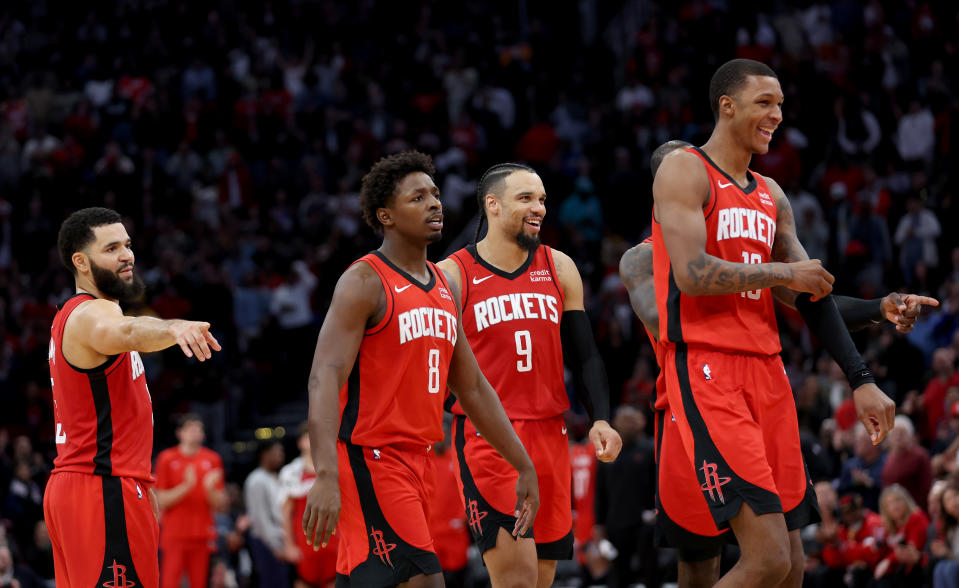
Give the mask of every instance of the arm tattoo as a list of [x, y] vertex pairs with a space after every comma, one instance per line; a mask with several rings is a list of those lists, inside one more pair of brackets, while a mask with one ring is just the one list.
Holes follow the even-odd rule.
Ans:
[[704, 253], [687, 264], [687, 275], [693, 282], [698, 294], [726, 294], [776, 286], [792, 278], [792, 269], [781, 264], [747, 264], [731, 262]]
[[797, 238], [794, 214], [787, 198], [776, 194], [777, 216], [777, 231], [772, 252], [772, 260], [782, 262], [793, 262], [807, 260], [808, 256]]

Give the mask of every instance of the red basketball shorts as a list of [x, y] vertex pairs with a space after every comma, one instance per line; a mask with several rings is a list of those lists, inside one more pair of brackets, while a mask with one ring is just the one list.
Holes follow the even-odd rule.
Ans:
[[[678, 425], [667, 405], [664, 411], [656, 411], [657, 502], [656, 535], [661, 546], [680, 549], [682, 561], [695, 561], [719, 555], [730, 534], [728, 529], [721, 531], [716, 527], [708, 504], [683, 446]], [[700, 554], [687, 558], [685, 554]]]
[[433, 492], [433, 474], [432, 455], [428, 447], [392, 446], [377, 448], [362, 447], [339, 441], [337, 445], [341, 510], [337, 533], [340, 537], [336, 568], [339, 584], [368, 587], [391, 586], [405, 582], [415, 575], [442, 572], [429, 529], [429, 506]]
[[159, 584], [158, 554], [159, 528], [147, 493], [150, 486], [131, 478], [110, 477], [60, 471], [49, 478], [44, 497], [44, 514], [53, 549], [57, 588], [104, 586], [111, 588], [157, 588]]
[[[726, 528], [730, 519], [738, 514], [744, 501], [757, 514], [784, 512], [788, 529], [794, 529], [819, 520], [818, 504], [802, 457], [795, 404], [782, 362], [778, 356], [757, 356], [725, 353], [678, 345], [666, 352], [663, 365], [669, 402], [689, 464], [695, 473], [699, 490], [705, 498], [717, 528]], [[672, 489], [675, 485], [665, 472], [660, 483], [661, 487]]]
[[[540, 506], [532, 531], [539, 559], [571, 559], [573, 551], [571, 480], [571, 466], [566, 429], [562, 415], [548, 419], [538, 420], [516, 420], [510, 421], [535, 466], [539, 486]], [[452, 434], [460, 472], [458, 483], [464, 497], [470, 530], [479, 549], [484, 553], [495, 546], [499, 527], [512, 532], [515, 521], [517, 471], [480, 435], [466, 416], [458, 416], [454, 422]]]

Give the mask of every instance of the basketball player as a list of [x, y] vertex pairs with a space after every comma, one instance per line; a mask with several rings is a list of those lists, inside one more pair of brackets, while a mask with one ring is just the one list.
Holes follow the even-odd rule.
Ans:
[[158, 454], [155, 467], [157, 500], [162, 517], [160, 532], [160, 548], [163, 555], [160, 574], [161, 588], [180, 588], [183, 577], [187, 577], [190, 588], [201, 588], [208, 584], [211, 556], [216, 550], [217, 532], [213, 513], [223, 509], [227, 500], [224, 485], [222, 459], [216, 452], [203, 446], [205, 435], [204, 424], [198, 415], [190, 413], [180, 417], [176, 431], [177, 445], [164, 450]]
[[382, 246], [353, 264], [340, 279], [318, 339], [310, 380], [310, 438], [317, 478], [308, 496], [303, 523], [308, 543], [324, 545], [336, 529], [341, 541], [337, 562], [338, 584], [357, 586], [442, 586], [442, 575], [428, 526], [432, 481], [431, 445], [442, 440], [443, 399], [448, 385], [484, 437], [517, 469], [514, 534], [524, 534], [532, 526], [539, 502], [535, 470], [493, 391], [478, 367], [461, 329], [456, 290], [426, 257], [427, 245], [441, 238], [443, 216], [430, 157], [411, 150], [379, 160], [363, 180], [360, 197], [365, 221], [385, 234]]
[[293, 556], [296, 570], [295, 588], [330, 588], [336, 579], [336, 564], [338, 544], [338, 536], [333, 536], [325, 547], [315, 550], [306, 543], [306, 538], [297, 528], [302, 520], [306, 505], [306, 497], [316, 477], [313, 468], [313, 461], [310, 449], [308, 424], [303, 423], [300, 428], [300, 433], [296, 443], [301, 454], [280, 470], [282, 522], [287, 553]]
[[852, 386], [858, 414], [877, 444], [892, 427], [895, 405], [874, 383], [874, 379], [853, 345], [830, 293], [833, 279], [818, 260], [809, 260], [796, 236], [795, 224], [788, 200], [776, 182], [747, 170], [752, 154], [766, 152], [773, 133], [781, 120], [782, 91], [774, 72], [762, 63], [739, 59], [723, 64], [710, 81], [710, 99], [717, 125], [703, 148], [676, 151], [665, 158], [654, 180], [654, 275], [668, 399], [689, 461], [706, 496], [717, 528], [731, 527], [741, 547], [741, 558], [717, 586], [800, 586], [804, 562], [798, 528], [818, 519], [818, 506], [802, 461], [795, 405], [779, 354], [780, 348], [770, 288], [782, 285], [801, 293], [795, 304], [807, 323], [844, 370]]
[[[660, 471], [657, 481], [669, 480], [669, 488], [657, 484], [657, 533], [663, 545], [677, 548], [679, 556], [679, 584], [681, 588], [712, 586], [718, 579], [721, 550], [728, 539], [729, 530], [718, 531], [693, 470], [685, 456], [676, 422], [671, 418], [665, 387], [665, 377], [660, 360], [665, 349], [659, 342], [658, 313], [655, 302], [655, 289], [653, 277], [653, 248], [651, 238], [626, 251], [620, 263], [620, 275], [627, 289], [633, 309], [643, 323], [654, 349], [660, 369], [655, 389], [654, 404], [656, 430], [657, 460]], [[910, 332], [918, 318], [922, 305], [938, 306], [938, 301], [929, 297], [899, 294], [894, 292], [881, 299], [868, 301], [841, 296], [834, 296], [845, 324], [851, 330], [857, 330], [886, 319], [895, 324], [901, 332]], [[664, 144], [655, 150], [651, 158], [651, 171], [654, 176], [664, 157], [676, 149], [692, 147], [689, 143], [674, 140]], [[778, 301], [794, 307], [796, 293], [784, 288], [774, 288], [773, 292]]]
[[185, 355], [203, 361], [221, 348], [205, 322], [123, 316], [119, 302], [138, 299], [145, 287], [134, 271], [134, 256], [129, 236], [117, 212], [103, 208], [88, 208], [72, 213], [59, 228], [58, 247], [61, 259], [74, 276], [76, 293], [58, 309], [51, 331], [49, 358], [56, 424], [57, 457], [44, 497], [44, 513], [53, 549], [57, 588], [101, 586], [156, 588], [159, 584], [157, 506], [152, 487], [151, 462], [153, 431], [152, 405], [139, 352], [153, 352], [178, 344]]
[[563, 375], [564, 351], [569, 367], [584, 381], [586, 394], [582, 400], [593, 421], [589, 436], [598, 460], [613, 461], [623, 445], [618, 433], [608, 424], [609, 400], [607, 377], [584, 309], [582, 280], [573, 261], [562, 252], [540, 245], [539, 232], [545, 213], [546, 192], [540, 176], [526, 165], [509, 163], [492, 166], [479, 181], [477, 193], [483, 215], [490, 227], [484, 239], [452, 254], [438, 265], [462, 294], [463, 328], [483, 373], [487, 375], [515, 429], [534, 462], [543, 500], [532, 538], [513, 539], [508, 531], [515, 526], [509, 490], [515, 475], [454, 403], [454, 444], [460, 464], [460, 476], [471, 532], [484, 558], [493, 586], [520, 585], [550, 587], [558, 560], [572, 557], [571, 464], [563, 413], [569, 406]]

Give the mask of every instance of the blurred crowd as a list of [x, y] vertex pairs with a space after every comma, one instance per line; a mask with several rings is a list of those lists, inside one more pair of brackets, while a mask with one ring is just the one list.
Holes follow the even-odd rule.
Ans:
[[[414, 147], [434, 156], [446, 215], [444, 240], [429, 251], [435, 261], [473, 237], [476, 180], [488, 165], [507, 160], [526, 161], [542, 174], [549, 198], [543, 241], [572, 255], [584, 277], [587, 306], [609, 374], [614, 406], [631, 407], [635, 441], [644, 445], [656, 363], [615, 271], [622, 252], [648, 234], [651, 205], [648, 154], [669, 138], [702, 144], [713, 125], [706, 92], [711, 72], [732, 56], [759, 59], [777, 70], [785, 94], [784, 119], [766, 156], [754, 158], [753, 169], [776, 178], [792, 201], [801, 242], [837, 276], [837, 292], [871, 299], [896, 289], [937, 296], [943, 304], [906, 336], [883, 324], [855, 335], [881, 386], [898, 403], [903, 426], [878, 450], [860, 439], [846, 381], [791, 311], [779, 309], [784, 359], [798, 404], [807, 459], [828, 517], [808, 534], [809, 581], [823, 586], [906, 577], [953, 587], [959, 574], [959, 486], [953, 478], [959, 446], [959, 335], [959, 239], [947, 229], [959, 218], [953, 132], [959, 133], [958, 41], [948, 32], [959, 23], [959, 8], [947, 2], [843, 1], [770, 2], [762, 7], [723, 0], [688, 0], [664, 4], [641, 0], [404, 2], [123, 0], [98, 7], [60, 0], [11, 0], [0, 5], [0, 434], [0, 545], [0, 578], [13, 566], [50, 577], [40, 501], [55, 450], [46, 354], [50, 319], [73, 285], [56, 256], [56, 229], [68, 212], [87, 205], [111, 206], [126, 216], [147, 294], [129, 313], [208, 320], [226, 349], [202, 370], [175, 352], [144, 356], [156, 416], [157, 450], [175, 445], [175, 417], [193, 411], [205, 421], [207, 442], [222, 457], [228, 507], [235, 523], [244, 509], [240, 485], [254, 466], [253, 430], [301, 420], [313, 343], [338, 276], [350, 262], [379, 243], [359, 216], [356, 196], [363, 173], [381, 156]], [[641, 506], [627, 529], [592, 529], [582, 535], [584, 569], [603, 575], [602, 561], [644, 553], [625, 565], [649, 584], [668, 579], [646, 542], [650, 505]], [[615, 510], [618, 475], [604, 477], [599, 507]], [[581, 505], [587, 521], [627, 521]], [[633, 526], [644, 538], [615, 547], [612, 536], [630, 537]], [[238, 524], [230, 544], [237, 549], [250, 532]], [[585, 419], [579, 409], [568, 420], [582, 431]]]

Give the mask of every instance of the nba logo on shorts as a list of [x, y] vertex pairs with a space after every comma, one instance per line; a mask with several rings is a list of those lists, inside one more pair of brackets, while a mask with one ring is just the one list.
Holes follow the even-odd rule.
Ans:
[[138, 484], [135, 484], [138, 499], [142, 499], [143, 496], [141, 488]]
[[712, 379], [711, 374], [711, 369], [709, 365], [710, 364], [703, 364], [702, 369], [704, 376], [706, 380], [710, 380]]

